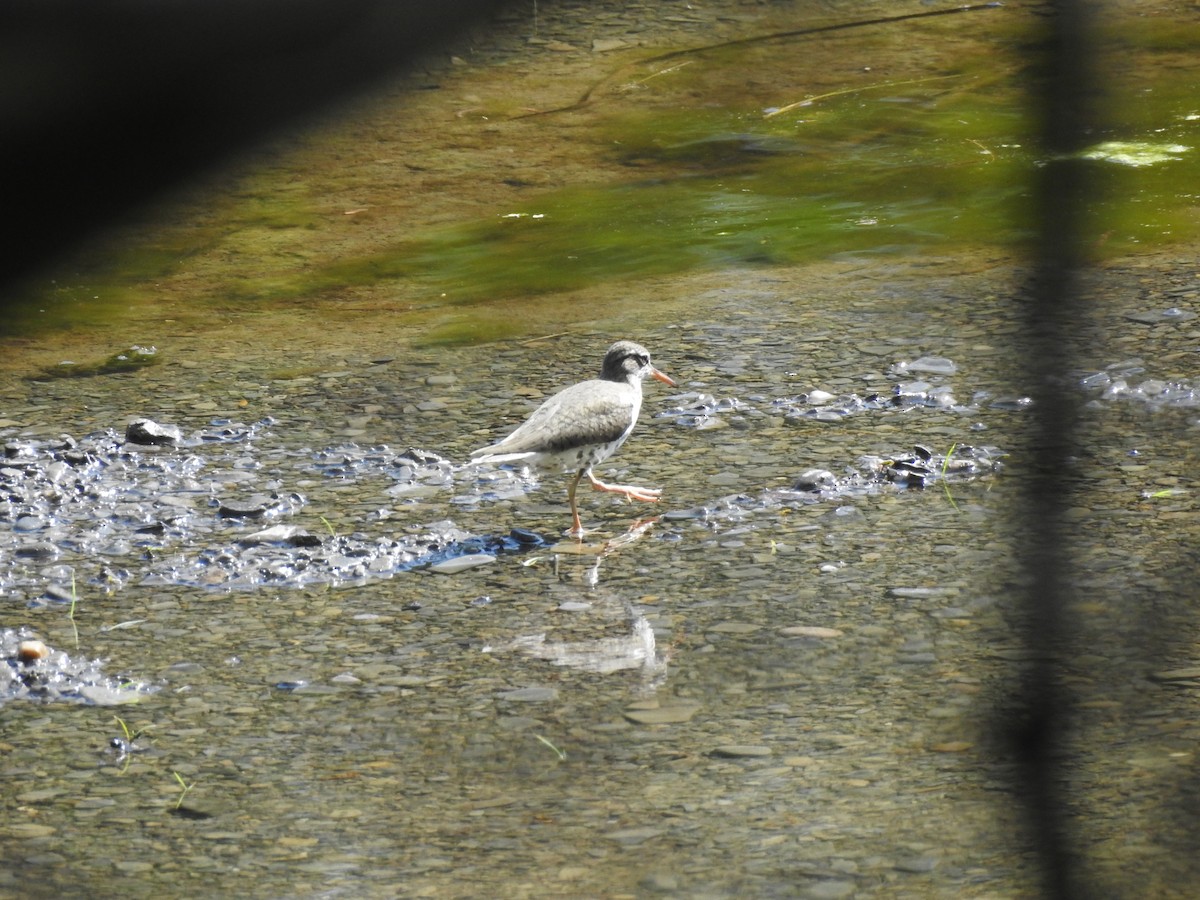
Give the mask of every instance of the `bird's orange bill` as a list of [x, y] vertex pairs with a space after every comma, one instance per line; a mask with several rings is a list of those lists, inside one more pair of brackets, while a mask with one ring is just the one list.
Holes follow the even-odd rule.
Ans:
[[653, 378], [671, 386], [677, 386], [677, 383], [673, 379], [654, 367], [650, 367], [650, 374]]

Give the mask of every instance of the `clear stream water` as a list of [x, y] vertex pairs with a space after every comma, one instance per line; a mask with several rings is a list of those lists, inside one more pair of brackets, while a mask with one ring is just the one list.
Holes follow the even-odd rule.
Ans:
[[[370, 98], [247, 158], [45, 276], [6, 341], [0, 371], [2, 648], [36, 635], [52, 649], [40, 672], [64, 674], [57, 699], [8, 698], [0, 714], [0, 891], [29, 896], [1009, 897], [1035, 894], [1037, 870], [998, 735], [1028, 653], [1020, 638], [1017, 500], [1032, 457], [1016, 298], [1023, 292], [1028, 174], [1037, 164], [1022, 100], [1023, 44], [1039, 19], [1026, 5], [806, 37], [782, 33], [864, 14], [790, 4], [669, 9], [539, 4], [538, 20], [501, 21]], [[1077, 564], [1064, 671], [1075, 708], [1064, 770], [1077, 849], [1098, 881], [1132, 896], [1188, 896], [1195, 879], [1194, 487], [1197, 133], [1193, 17], [1162, 4], [1114, 9], [1104, 27], [1111, 127], [1090, 150], [1098, 177], [1088, 320], [1080, 323], [1073, 389], [1085, 403], [1080, 454], [1062, 477]], [[565, 480], [466, 466], [469, 451], [500, 436], [554, 389], [594, 374], [606, 345], [620, 336], [642, 341], [680, 387], [649, 384], [639, 429], [601, 474], [664, 489], [655, 508], [593, 493], [582, 502], [587, 540], [566, 541]], [[176, 447], [126, 444], [125, 425], [140, 416], [180, 428]], [[14, 658], [5, 697], [39, 682]], [[927, 486], [905, 483], [889, 460], [922, 469]], [[117, 370], [136, 344], [152, 364]]]

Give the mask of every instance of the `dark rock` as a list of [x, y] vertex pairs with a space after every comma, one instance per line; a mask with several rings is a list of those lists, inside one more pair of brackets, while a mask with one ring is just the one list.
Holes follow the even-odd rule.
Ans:
[[125, 437], [128, 442], [141, 445], [169, 446], [179, 443], [184, 438], [181, 429], [177, 426], [159, 424], [147, 419], [141, 419], [131, 422], [127, 427]]

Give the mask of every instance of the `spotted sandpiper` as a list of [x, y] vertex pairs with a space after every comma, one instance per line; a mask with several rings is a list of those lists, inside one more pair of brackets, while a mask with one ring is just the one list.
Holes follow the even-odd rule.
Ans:
[[570, 535], [581, 536], [583, 532], [576, 502], [576, 488], [585, 474], [595, 489], [624, 495], [628, 498], [657, 503], [661, 492], [655, 489], [603, 483], [593, 475], [592, 468], [615, 452], [629, 436], [637, 422], [642, 400], [642, 381], [648, 376], [675, 387], [676, 382], [650, 364], [650, 353], [639, 344], [629, 341], [618, 341], [609, 348], [604, 358], [600, 378], [575, 384], [548, 398], [522, 425], [498, 443], [473, 451], [472, 458], [483, 463], [521, 462], [538, 471], [576, 472], [567, 492], [574, 521]]

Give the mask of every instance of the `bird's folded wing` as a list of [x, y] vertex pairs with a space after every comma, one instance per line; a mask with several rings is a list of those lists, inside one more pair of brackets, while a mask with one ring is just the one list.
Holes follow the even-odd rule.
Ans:
[[472, 452], [472, 458], [484, 458], [507, 454], [543, 452], [556, 452], [585, 444], [598, 444], [616, 441], [628, 432], [635, 421], [640, 404], [636, 395], [632, 404], [627, 386], [604, 381], [591, 381], [572, 386], [553, 396], [535, 410], [528, 420], [500, 442]]

